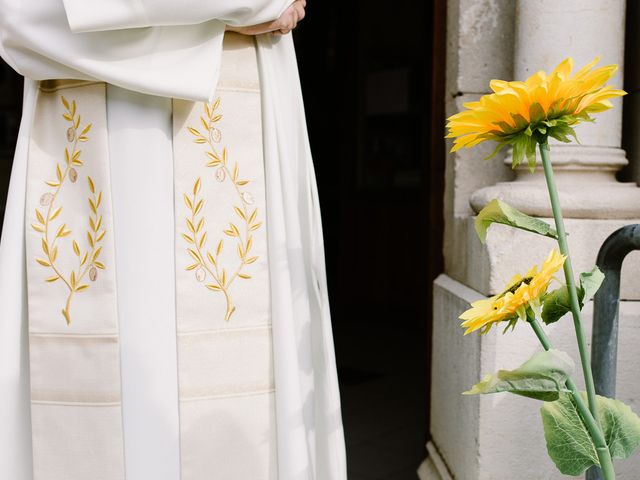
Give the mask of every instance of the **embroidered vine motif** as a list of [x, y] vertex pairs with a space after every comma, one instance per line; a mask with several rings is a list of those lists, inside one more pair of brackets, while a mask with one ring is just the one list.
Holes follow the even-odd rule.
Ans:
[[[195, 137], [194, 143], [206, 145], [207, 167], [215, 168], [214, 177], [218, 183], [230, 182], [239, 201], [233, 208], [238, 220], [229, 222], [228, 227], [223, 230], [223, 236], [218, 241], [214, 250], [207, 250], [206, 246], [208, 234], [205, 224], [205, 216], [201, 213], [204, 205], [204, 200], [200, 194], [202, 183], [201, 176], [196, 179], [190, 194], [184, 194], [184, 201], [190, 213], [186, 220], [187, 232], [181, 235], [190, 246], [187, 250], [195, 262], [185, 268], [188, 270], [195, 270], [196, 279], [201, 282], [211, 291], [223, 293], [226, 301], [226, 310], [224, 318], [227, 322], [236, 310], [232, 298], [230, 289], [236, 279], [252, 279], [245, 271], [245, 267], [257, 261], [259, 257], [251, 254], [253, 243], [252, 233], [261, 227], [262, 223], [257, 220], [258, 208], [252, 206], [254, 202], [252, 195], [246, 188], [250, 181], [239, 177], [239, 166], [236, 161], [231, 168], [227, 149], [223, 146], [220, 152], [215, 146], [222, 141], [222, 132], [216, 126], [223, 116], [217, 112], [220, 105], [219, 97], [214, 103], [204, 105], [204, 116], [199, 117], [204, 131], [188, 126], [189, 132]], [[235, 269], [229, 269], [222, 264], [221, 256], [224, 246], [224, 237], [235, 239], [238, 263]]]
[[67, 324], [71, 324], [71, 302], [74, 295], [89, 288], [89, 284], [82, 282], [87, 276], [91, 282], [97, 280], [98, 270], [106, 268], [98, 259], [102, 249], [100, 245], [107, 231], [102, 226], [102, 214], [98, 213], [102, 200], [102, 192], [96, 193], [95, 183], [89, 175], [87, 179], [89, 192], [88, 201], [90, 209], [88, 220], [87, 241], [89, 247], [84, 250], [78, 240], [72, 238], [71, 247], [78, 260], [78, 267], [65, 274], [59, 266], [59, 247], [62, 240], [72, 234], [72, 230], [59, 218], [64, 206], [57, 206], [56, 201], [61, 190], [70, 183], [75, 184], [78, 179], [78, 169], [84, 165], [81, 157], [82, 151], [78, 149], [78, 144], [89, 141], [88, 135], [93, 125], [89, 123], [80, 128], [81, 117], [77, 112], [75, 99], [71, 103], [62, 95], [61, 100], [65, 110], [62, 116], [69, 124], [66, 134], [67, 146], [65, 147], [63, 164], [56, 162], [55, 175], [56, 179], [44, 182], [52, 189], [41, 195], [39, 203], [43, 209], [35, 209], [36, 221], [31, 225], [33, 229], [41, 234], [41, 247], [45, 258], [36, 258], [37, 263], [52, 270], [53, 274], [44, 281], [51, 283], [61, 280], [68, 290], [67, 299], [61, 312]]

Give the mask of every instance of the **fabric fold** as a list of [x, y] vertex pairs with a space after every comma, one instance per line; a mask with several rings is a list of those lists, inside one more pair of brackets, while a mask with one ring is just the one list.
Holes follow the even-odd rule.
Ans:
[[75, 32], [86, 32], [177, 25], [193, 25], [215, 19], [227, 24], [239, 26], [255, 25], [277, 19], [294, 0], [237, 0], [233, 2], [204, 2], [197, 0], [184, 0], [180, 2], [180, 8], [176, 11], [176, 3], [170, 0], [151, 1], [147, 0], [101, 0], [89, 2], [82, 0], [63, 0], [71, 30]]
[[174, 176], [171, 131], [172, 103], [170, 99], [145, 95], [108, 85], [106, 99], [109, 142], [115, 250], [120, 346], [123, 423], [126, 477], [133, 480], [149, 478], [160, 480], [180, 479], [179, 418], [176, 355], [174, 234], [174, 217], [160, 212], [171, 212], [174, 204], [173, 187]]
[[21, 74], [34, 80], [59, 79], [99, 80], [127, 89], [146, 94], [202, 101], [209, 100], [213, 96], [218, 78], [225, 24], [217, 19], [190, 25], [165, 26], [85, 33], [72, 33], [61, 0], [45, 0], [25, 2], [21, 0], [0, 0], [0, 49], [6, 62]]
[[[285, 313], [280, 324], [274, 324], [274, 346], [279, 354], [275, 357], [276, 401], [278, 412], [278, 443], [293, 452], [280, 460], [282, 479], [347, 479], [344, 439], [326, 280], [324, 252], [318, 197], [304, 116], [304, 111], [293, 42], [290, 36], [279, 37], [259, 36], [258, 46], [264, 95], [265, 157], [268, 174], [283, 187], [279, 192], [275, 187], [278, 183], [266, 182], [274, 187], [268, 194], [268, 201], [281, 204], [285, 214], [277, 225], [272, 225], [274, 236], [286, 237], [286, 249], [280, 249], [275, 263], [288, 265], [287, 282], [280, 279], [278, 295], [274, 295], [274, 308], [283, 308]], [[303, 299], [299, 294], [302, 284], [310, 294]]]
[[31, 429], [28, 336], [27, 281], [25, 259], [25, 212], [28, 145], [38, 89], [37, 82], [26, 79], [24, 86], [24, 108], [12, 171], [0, 245], [0, 389], [0, 426], [0, 451], [0, 477], [18, 480], [31, 480], [33, 476]]

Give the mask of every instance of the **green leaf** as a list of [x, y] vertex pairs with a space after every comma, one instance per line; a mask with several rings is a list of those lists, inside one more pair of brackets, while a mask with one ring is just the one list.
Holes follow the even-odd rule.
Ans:
[[[595, 446], [576, 408], [575, 403], [571, 394], [563, 393], [557, 401], [545, 403], [541, 410], [545, 438], [549, 454], [561, 473], [572, 475], [579, 475], [592, 465], [599, 466]], [[626, 405], [618, 400], [597, 396], [596, 400], [598, 405], [599, 419], [612, 458], [627, 459], [640, 444], [640, 418]], [[582, 391], [581, 394], [586, 401], [586, 394]]]
[[561, 392], [567, 392], [565, 385], [567, 379], [574, 370], [574, 362], [566, 353], [556, 350], [551, 350], [537, 353], [515, 370], [501, 370], [494, 375], [486, 375], [483, 380], [464, 393], [466, 395], [508, 392], [539, 400], [550, 401], [557, 400]]
[[531, 173], [535, 172], [536, 164], [536, 149], [538, 144], [535, 138], [532, 137], [528, 139], [526, 150], [526, 155], [528, 162], [528, 166]]
[[600, 287], [605, 277], [604, 273], [596, 266], [590, 272], [580, 273], [580, 288], [582, 295], [580, 295], [581, 308], [587, 302], [591, 300]]
[[556, 239], [557, 239], [557, 233], [550, 225], [543, 221], [525, 214], [498, 199], [494, 199], [485, 206], [479, 213], [475, 222], [475, 228], [479, 238], [483, 244], [486, 240], [486, 236], [489, 226], [493, 223], [498, 223], [503, 224]]
[[529, 114], [530, 122], [534, 124], [543, 120], [546, 116], [546, 112], [538, 102], [534, 102], [536, 103], [532, 103], [529, 109]]
[[499, 142], [494, 150], [491, 154], [484, 158], [484, 160], [489, 160], [493, 158], [506, 146], [507, 146], [507, 143], [501, 142]]
[[558, 401], [545, 403], [541, 409], [541, 413], [548, 454], [560, 472], [567, 475], [579, 475], [593, 465], [600, 466], [594, 444], [576, 408], [571, 394], [563, 394]]
[[640, 418], [632, 411], [630, 407], [618, 400], [598, 396], [597, 400], [599, 407], [599, 416], [600, 422], [603, 428], [603, 432], [612, 457], [621, 459], [628, 458], [640, 444]]
[[512, 138], [512, 168], [517, 167], [523, 161], [528, 143], [528, 137], [525, 135], [520, 135]]
[[541, 317], [544, 323], [548, 325], [556, 322], [567, 313], [570, 311], [570, 299], [568, 289], [565, 284], [563, 286], [544, 296], [542, 313]]
[[530, 123], [529, 120], [525, 118], [521, 115], [517, 113], [510, 113], [510, 117], [511, 116], [515, 123], [515, 127], [513, 130], [514, 132], [518, 132], [525, 129], [528, 124]]
[[559, 124], [554, 127], [549, 129], [549, 135], [553, 138], [565, 143], [569, 143], [572, 141], [570, 137], [577, 141], [577, 137], [575, 131], [571, 126], [564, 124]]
[[[542, 321], [546, 324], [554, 323], [571, 310], [570, 303], [570, 299], [567, 286], [563, 286], [546, 295], [543, 301]], [[592, 299], [604, 280], [604, 275], [597, 266], [591, 272], [580, 273], [580, 281], [577, 290], [580, 307], [581, 310], [587, 302]]]

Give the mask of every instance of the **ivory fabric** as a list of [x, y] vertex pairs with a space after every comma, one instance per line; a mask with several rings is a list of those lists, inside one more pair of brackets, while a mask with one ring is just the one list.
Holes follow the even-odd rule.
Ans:
[[123, 458], [118, 323], [115, 277], [112, 209], [110, 181], [107, 121], [104, 84], [74, 87], [85, 82], [43, 82], [38, 95], [28, 157], [26, 209], [26, 251], [32, 430], [34, 478], [123, 478]]
[[278, 479], [275, 398], [272, 351], [270, 296], [270, 263], [266, 232], [270, 221], [266, 208], [260, 91], [255, 42], [253, 38], [232, 34], [226, 36], [220, 79], [214, 101], [207, 103], [173, 100], [173, 141], [175, 205], [176, 310], [181, 434], [182, 479], [200, 479], [215, 474], [221, 478], [238, 479], [274, 480]]
[[[260, 93], [244, 91], [244, 98], [259, 98], [264, 172], [250, 181], [253, 205], [259, 205], [263, 183], [263, 224], [256, 231], [265, 234], [267, 255], [261, 254], [258, 236], [253, 240], [258, 259], [250, 264], [243, 288], [257, 288], [255, 280], [268, 276], [268, 315], [255, 314], [266, 301], [241, 289], [232, 299], [236, 308], [228, 321], [218, 315], [228, 309], [219, 292], [202, 285], [197, 268], [186, 270], [185, 203], [178, 195], [202, 173], [201, 191], [215, 196], [222, 185], [205, 163], [208, 155], [195, 143], [193, 163], [178, 164], [175, 148], [190, 137], [175, 125], [200, 119], [205, 101], [212, 109], [218, 95], [215, 72], [224, 70], [220, 19], [203, 19], [204, 23], [72, 34], [62, 4], [52, 0], [41, 2], [2, 0], [3, 16], [18, 22], [1, 28], [0, 54], [27, 77], [23, 119], [14, 166], [0, 252], [0, 379], [1, 383], [0, 478], [56, 478], [50, 472], [69, 467], [77, 478], [202, 478], [202, 469], [212, 470], [216, 449], [243, 450], [241, 445], [257, 441], [240, 433], [270, 432], [250, 455], [229, 456], [245, 468], [258, 468], [268, 479], [346, 479], [343, 436], [326, 286], [320, 216], [291, 37], [256, 37]], [[95, 171], [76, 164], [78, 176], [68, 198], [83, 198], [83, 212], [68, 223], [71, 231], [88, 227], [89, 195], [102, 195], [100, 214], [106, 228], [95, 274], [71, 300], [71, 326], [76, 326], [75, 316], [87, 309], [97, 318], [110, 311], [115, 291], [118, 325], [87, 321], [80, 336], [70, 336], [62, 310], [67, 303], [60, 280], [42, 283], [63, 293], [52, 314], [57, 327], [31, 331], [36, 356], [54, 356], [56, 361], [43, 366], [56, 372], [51, 378], [36, 368], [33, 398], [29, 391], [29, 369], [34, 367], [27, 357], [27, 283], [32, 304], [32, 281], [27, 282], [24, 266], [35, 259], [24, 252], [25, 241], [35, 253], [40, 233], [30, 225], [43, 193], [25, 198], [33, 183], [57, 179], [56, 168], [26, 167], [38, 120], [37, 109], [53, 107], [39, 101], [47, 86], [32, 80], [68, 77], [91, 82], [77, 87], [79, 98], [100, 87], [106, 92], [103, 106], [88, 104], [105, 130], [92, 126], [79, 159], [88, 158], [92, 144], [106, 144], [107, 162]], [[53, 433], [36, 429], [45, 422], [79, 429], [72, 445], [54, 445], [45, 438]], [[88, 373], [95, 358], [68, 371], [69, 382], [54, 381], [60, 370], [77, 360], [98, 354], [112, 359]], [[101, 423], [100, 430], [111, 432], [107, 449], [92, 448], [92, 434], [85, 425]], [[244, 110], [227, 109], [226, 95], [232, 104], [238, 92], [226, 91], [220, 83], [220, 108], [243, 121]], [[193, 317], [190, 312], [199, 301], [212, 309], [206, 320]], [[72, 453], [89, 456], [70, 467], [58, 456]], [[56, 141], [68, 142], [67, 133], [41, 124]], [[108, 468], [88, 476], [98, 452]], [[224, 368], [221, 358], [233, 357], [237, 377]], [[227, 420], [224, 438], [206, 433]], [[139, 346], [143, 338], [143, 363], [126, 345]], [[287, 2], [254, 2], [281, 11]], [[53, 413], [54, 407], [67, 412], [80, 409], [89, 415]], [[98, 294], [100, 303], [87, 306], [84, 299]], [[118, 335], [120, 356], [113, 355], [114, 336]], [[237, 412], [219, 415], [221, 403]], [[120, 392], [113, 376], [120, 367]], [[188, 281], [192, 285], [182, 293], [178, 285]], [[64, 157], [64, 149], [55, 148], [55, 158]], [[212, 224], [209, 243], [218, 239]], [[207, 220], [218, 216], [216, 209], [207, 212]], [[97, 375], [106, 382], [84, 382]], [[220, 328], [237, 320], [241, 327]], [[240, 175], [247, 171], [244, 158], [240, 164]], [[61, 342], [74, 346], [62, 353]], [[239, 467], [228, 475], [248, 473]], [[203, 462], [200, 448], [210, 455]], [[87, 177], [95, 179], [92, 193]], [[145, 232], [158, 240], [145, 241]], [[80, 402], [101, 404], [87, 408]], [[169, 45], [173, 32], [179, 40]], [[250, 296], [252, 307], [241, 301]], [[210, 383], [212, 371], [219, 382]], [[218, 478], [208, 470], [205, 478]], [[59, 97], [57, 108], [66, 108]], [[213, 351], [209, 345], [225, 346]], [[255, 356], [242, 356], [243, 349]]]
[[138, 92], [169, 97], [211, 101], [219, 74], [221, 48], [226, 24], [247, 25], [275, 19], [291, 4], [293, 0], [226, 0], [213, 2], [153, 0], [83, 2], [79, 0], [2, 0], [0, 20], [0, 56], [11, 66], [26, 77], [35, 80], [63, 78], [84, 79], [97, 79]]
[[180, 478], [179, 429], [175, 311], [175, 261], [173, 203], [173, 157], [171, 147], [171, 99], [140, 94], [107, 84], [106, 97], [112, 198], [114, 210], [114, 241], [117, 247], [116, 265], [122, 390], [122, 419], [124, 442], [124, 458], [126, 478]]

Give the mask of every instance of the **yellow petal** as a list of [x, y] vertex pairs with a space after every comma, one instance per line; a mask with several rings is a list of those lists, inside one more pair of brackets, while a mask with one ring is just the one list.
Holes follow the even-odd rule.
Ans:
[[563, 80], [569, 77], [573, 68], [573, 58], [569, 57], [556, 66], [551, 75], [552, 76], [555, 74], [559, 76]]
[[596, 58], [589, 63], [583, 67], [577, 72], [575, 74], [572, 79], [581, 79], [600, 61], [601, 57], [602, 56], [597, 56]]

